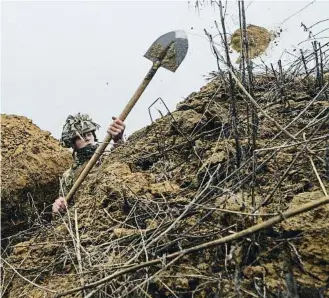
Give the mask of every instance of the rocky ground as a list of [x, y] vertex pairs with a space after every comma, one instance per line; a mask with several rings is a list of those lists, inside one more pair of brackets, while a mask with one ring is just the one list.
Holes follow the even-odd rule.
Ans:
[[[283, 211], [293, 209], [305, 203], [323, 197], [329, 189], [328, 143], [329, 131], [329, 108], [328, 93], [322, 93], [313, 101], [320, 89], [315, 86], [313, 81], [296, 78], [287, 79], [284, 98], [277, 93], [275, 78], [268, 76], [257, 76], [255, 80], [254, 97], [262, 108], [294, 137], [289, 137], [258, 111], [254, 115], [258, 128], [254, 143], [251, 137], [251, 107], [242, 93], [236, 89], [238, 147], [236, 134], [232, 122], [232, 108], [227, 84], [220, 78], [214, 79], [198, 92], [193, 93], [177, 106], [177, 110], [157, 120], [152, 124], [133, 134], [124, 145], [114, 149], [94, 174], [89, 175], [74, 198], [75, 204], [68, 212], [41, 227], [31, 236], [19, 236], [26, 241], [11, 244], [4, 253], [3, 288], [7, 297], [54, 297], [60, 293], [69, 297], [329, 297], [329, 205], [321, 207], [244, 238], [184, 255], [178, 254], [184, 249], [230, 235], [264, 221]], [[141, 268], [135, 265], [160, 258], [162, 262]], [[57, 143], [53, 151], [41, 152], [49, 157], [58, 154]], [[166, 256], [177, 252], [178, 258], [166, 260]], [[96, 283], [112, 274], [112, 278], [101, 284]], [[130, 269], [126, 274], [117, 274], [122, 269]], [[78, 289], [83, 285], [88, 287], [84, 290]]]

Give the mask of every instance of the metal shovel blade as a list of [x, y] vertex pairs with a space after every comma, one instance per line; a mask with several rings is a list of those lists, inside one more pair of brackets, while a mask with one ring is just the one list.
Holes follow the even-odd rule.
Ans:
[[173, 72], [175, 72], [185, 57], [188, 49], [188, 40], [185, 31], [181, 30], [175, 30], [167, 33], [159, 37], [152, 45], [148, 50], [144, 56], [145, 57], [150, 60], [154, 63], [160, 60], [161, 66]]

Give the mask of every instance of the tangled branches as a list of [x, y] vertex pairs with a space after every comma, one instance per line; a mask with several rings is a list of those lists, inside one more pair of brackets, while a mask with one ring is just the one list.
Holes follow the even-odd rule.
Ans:
[[[220, 68], [211, 82], [197, 93], [193, 93], [177, 106], [177, 110], [164, 116], [131, 136], [125, 145], [115, 149], [95, 175], [91, 177], [77, 195], [75, 206], [49, 225], [39, 229], [37, 235], [22, 243], [13, 242], [8, 245], [8, 255], [3, 264], [4, 288], [10, 297], [47, 294], [51, 296], [92, 297], [226, 297], [230, 295], [260, 297], [292, 294], [299, 284], [299, 291], [306, 295], [308, 290], [321, 294], [328, 293], [326, 282], [329, 272], [321, 263], [328, 262], [329, 250], [327, 216], [329, 169], [329, 113], [326, 45], [316, 45], [312, 54], [303, 53], [288, 67], [263, 66], [262, 73], [255, 73], [245, 46], [243, 64], [239, 70], [233, 68], [228, 55], [221, 54], [210, 34], [206, 32]], [[222, 42], [227, 45], [225, 34], [225, 23], [221, 21], [223, 37]], [[314, 258], [312, 244], [321, 246]], [[243, 19], [241, 15], [241, 32], [246, 33]], [[293, 216], [298, 216], [287, 222], [279, 223]], [[317, 267], [316, 274], [311, 271]]]

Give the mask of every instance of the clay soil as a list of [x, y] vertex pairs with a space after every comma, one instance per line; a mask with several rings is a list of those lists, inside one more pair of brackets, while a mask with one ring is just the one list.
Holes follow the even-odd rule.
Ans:
[[[124, 145], [114, 149], [94, 174], [87, 177], [74, 199], [76, 204], [67, 213], [53, 219], [52, 224], [46, 224], [23, 242], [13, 244], [5, 252], [3, 287], [6, 297], [50, 297], [84, 285], [89, 288], [69, 293], [67, 297], [329, 297], [329, 206], [322, 207], [288, 220], [248, 237], [219, 246], [197, 251], [174, 260], [165, 260], [168, 254], [235, 233], [289, 209], [324, 196], [324, 189], [329, 190], [327, 162], [329, 124], [328, 117], [329, 102], [324, 93], [299, 117], [286, 129], [297, 138], [293, 141], [258, 112], [257, 120], [256, 154], [252, 154], [252, 140], [250, 136], [251, 106], [246, 104], [245, 97], [236, 89], [240, 157], [237, 156], [236, 139], [232, 128], [231, 103], [227, 85], [220, 79], [214, 79], [199, 91], [193, 93], [177, 106], [177, 110], [159, 119], [131, 136]], [[284, 127], [305, 109], [319, 90], [312, 81], [295, 78], [287, 81], [284, 99], [275, 92], [275, 78], [258, 76], [255, 80], [254, 96], [264, 110]], [[37, 154], [44, 154], [50, 172], [55, 176], [65, 167], [58, 161], [58, 145], [54, 141], [54, 149], [41, 148]], [[94, 283], [120, 270], [161, 257], [161, 263], [116, 276], [100, 286]], [[18, 180], [17, 176], [8, 176], [8, 184]], [[55, 181], [41, 174], [38, 179]], [[29, 155], [24, 155], [21, 166]], [[304, 140], [310, 140], [306, 149]], [[259, 210], [252, 215], [255, 206]], [[22, 180], [20, 190], [25, 185]]]
[[71, 158], [69, 151], [62, 148], [57, 140], [51, 136], [49, 132], [43, 131], [38, 127], [28, 118], [21, 116], [1, 114], [1, 232], [2, 240], [36, 224], [37, 217], [39, 221], [50, 219], [50, 216], [46, 214], [58, 193], [58, 179], [64, 170], [70, 166]]

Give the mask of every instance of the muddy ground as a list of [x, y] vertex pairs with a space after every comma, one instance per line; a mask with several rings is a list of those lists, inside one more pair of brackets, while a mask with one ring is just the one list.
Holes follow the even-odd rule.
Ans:
[[[235, 91], [238, 121], [238, 151], [236, 135], [232, 125], [232, 108], [227, 84], [220, 78], [215, 79], [180, 103], [176, 111], [163, 117], [132, 135], [125, 144], [113, 150], [96, 172], [88, 177], [74, 198], [75, 204], [67, 213], [55, 218], [32, 235], [27, 234], [24, 242], [13, 242], [3, 254], [5, 258], [3, 286], [7, 297], [54, 297], [71, 289], [78, 289], [66, 297], [329, 297], [329, 205], [325, 206], [293, 218], [248, 237], [219, 246], [182, 256], [174, 261], [166, 259], [166, 255], [235, 233], [289, 209], [324, 196], [324, 192], [329, 190], [328, 163], [329, 104], [328, 94], [324, 93], [312, 102], [319, 90], [313, 81], [295, 78], [287, 80], [284, 98], [277, 93], [275, 78], [259, 76], [255, 78], [254, 98], [283, 128], [290, 123], [288, 130], [295, 140], [288, 137], [268, 119], [257, 113], [253, 114], [258, 128], [254, 144], [251, 137], [251, 108], [240, 91]], [[100, 286], [94, 283], [118, 271], [157, 258], [163, 258], [161, 264], [138, 269], [115, 277]], [[87, 285], [88, 289], [78, 290], [83, 285]], [[50, 158], [56, 151], [48, 152]]]

